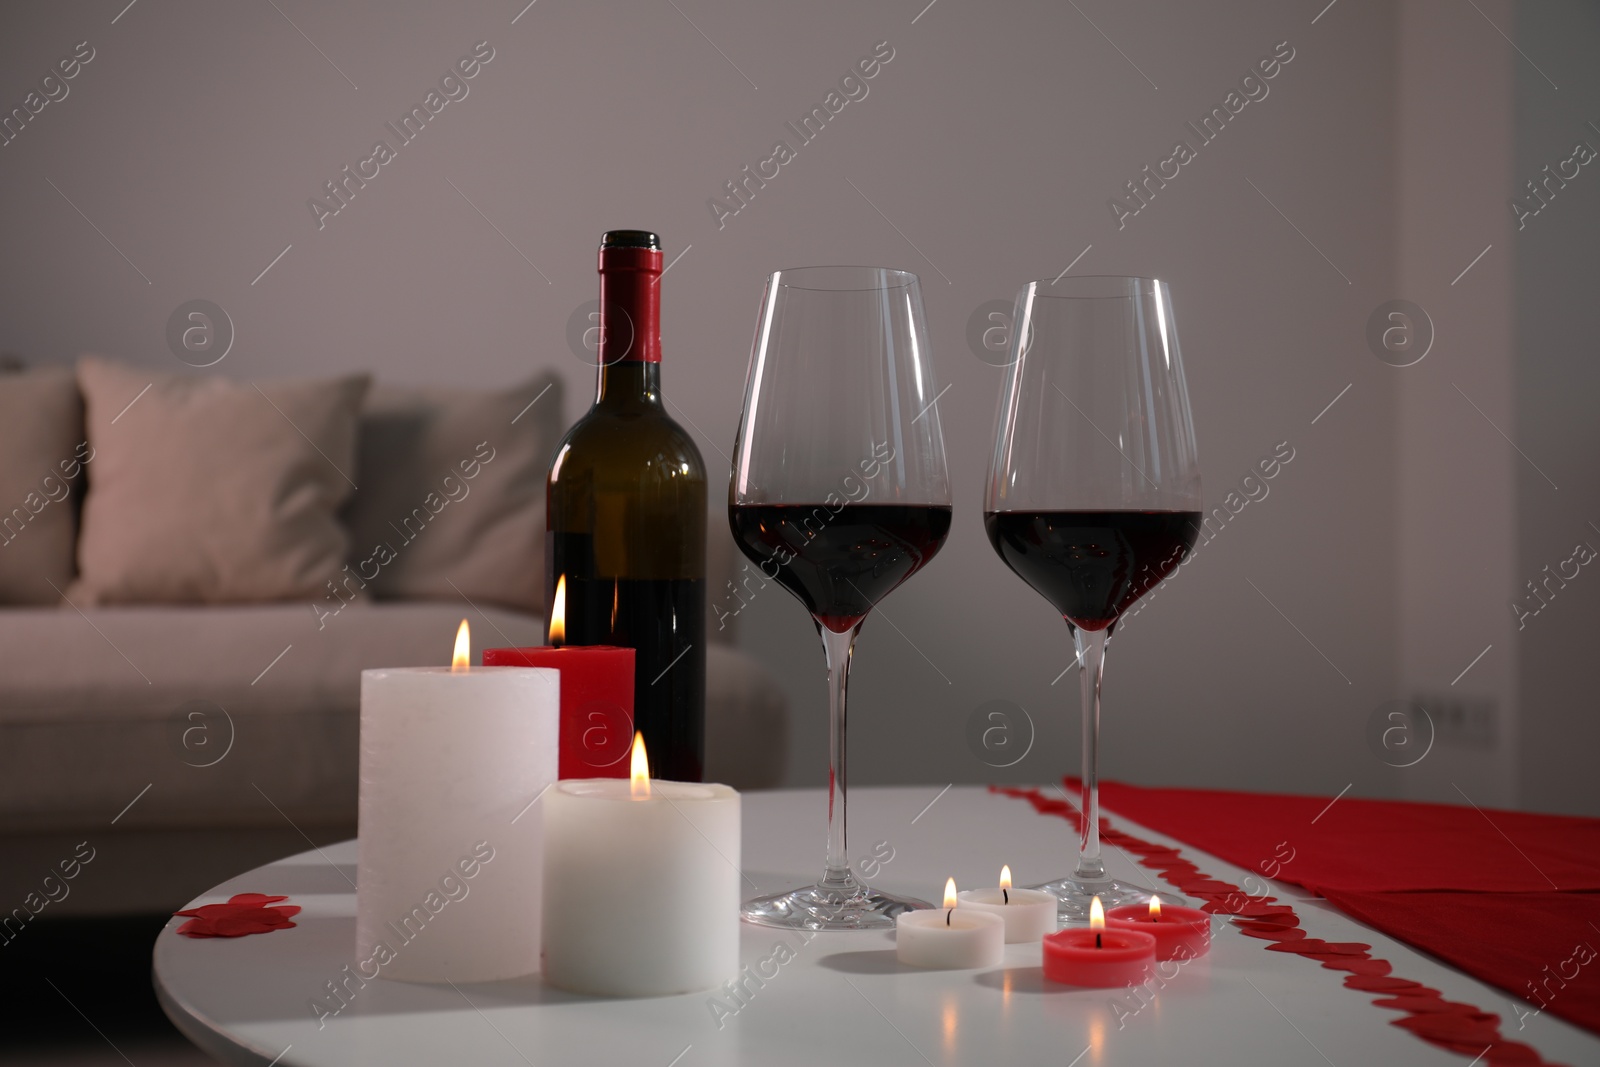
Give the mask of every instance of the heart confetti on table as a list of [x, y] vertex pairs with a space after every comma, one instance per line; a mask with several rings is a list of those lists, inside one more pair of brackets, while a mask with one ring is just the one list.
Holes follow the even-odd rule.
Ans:
[[[1600, 927], [1600, 819], [1480, 808], [1462, 793], [1460, 805], [1350, 797], [1324, 797], [1145, 787], [1102, 781], [1101, 800], [1107, 808], [1247, 870], [1309, 889], [1344, 913], [1507, 993], [1518, 1029], [1545, 1011], [1600, 1035], [1600, 968], [1586, 965], [1596, 957], [1594, 934]], [[1197, 874], [1185, 866], [1169, 879], [1178, 885]], [[1151, 861], [1158, 868], [1170, 852]]]
[[[1229, 916], [1242, 933], [1265, 940], [1269, 951], [1292, 953], [1320, 962], [1324, 968], [1346, 972], [1344, 986], [1363, 992], [1386, 995], [1371, 1002], [1376, 1006], [1404, 1014], [1390, 1023], [1435, 1046], [1493, 1067], [1533, 1067], [1548, 1064], [1532, 1046], [1508, 1040], [1501, 1034], [1499, 1016], [1463, 1002], [1446, 1001], [1439, 991], [1410, 980], [1392, 977], [1390, 962], [1370, 956], [1371, 945], [1353, 942], [1331, 942], [1309, 937], [1299, 928], [1299, 917], [1291, 906], [1269, 896], [1249, 896], [1241, 888], [1204, 874], [1173, 847], [1155, 844], [1118, 829], [1102, 817], [1101, 840], [1135, 854], [1185, 895], [1201, 899], [1206, 912]], [[1081, 827], [1081, 815], [1075, 806], [1035, 789], [991, 786], [991, 792], [1028, 800], [1038, 813], [1058, 816]]]
[[192, 917], [177, 929], [176, 933], [193, 938], [236, 937], [294, 927], [291, 918], [302, 909], [297, 905], [271, 906], [286, 900], [288, 896], [246, 893], [233, 895], [227, 903], [205, 905], [179, 911], [174, 915]]

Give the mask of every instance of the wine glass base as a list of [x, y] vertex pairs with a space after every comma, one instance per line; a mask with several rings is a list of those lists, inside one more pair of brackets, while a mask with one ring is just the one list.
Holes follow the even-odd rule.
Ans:
[[837, 930], [893, 930], [897, 916], [907, 911], [931, 908], [932, 904], [915, 898], [893, 896], [858, 884], [844, 888], [811, 885], [793, 891], [756, 898], [746, 902], [741, 911], [742, 920], [756, 924], [780, 928], [830, 931]]
[[[1089, 881], [1070, 876], [1030, 887], [1054, 894], [1058, 901], [1058, 921], [1064, 924], [1086, 924], [1089, 920], [1092, 899], [1098, 896], [1104, 909], [1133, 904], [1148, 904], [1152, 894], [1149, 889], [1113, 879]], [[1182, 905], [1183, 899], [1157, 892], [1163, 904]]]

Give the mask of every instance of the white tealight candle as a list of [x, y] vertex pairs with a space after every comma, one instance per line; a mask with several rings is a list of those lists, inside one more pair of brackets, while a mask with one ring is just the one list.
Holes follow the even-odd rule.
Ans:
[[539, 969], [540, 818], [523, 810], [558, 777], [559, 672], [549, 668], [469, 667], [466, 622], [462, 622], [453, 667], [366, 670], [362, 672], [356, 946], [355, 971], [368, 980], [380, 977], [416, 981], [488, 981], [529, 974]]
[[740, 795], [729, 786], [649, 780], [642, 737], [635, 737], [631, 778], [560, 781], [543, 800], [545, 837], [543, 910], [544, 978], [552, 984], [571, 991], [602, 996], [659, 996], [710, 989], [737, 975], [739, 969], [741, 821]]
[[1005, 944], [1005, 925], [1001, 918], [989, 911], [960, 906], [953, 878], [947, 881], [943, 908], [902, 912], [896, 919], [896, 950], [899, 961], [906, 965], [931, 969], [963, 969], [995, 966], [1001, 963]]
[[1047, 934], [1057, 930], [1059, 902], [1054, 894], [1041, 890], [1012, 888], [1009, 865], [1003, 867], [998, 888], [963, 891], [959, 895], [959, 906], [977, 911], [987, 911], [998, 915], [1005, 926], [1005, 943], [1021, 943], [1039, 941]]

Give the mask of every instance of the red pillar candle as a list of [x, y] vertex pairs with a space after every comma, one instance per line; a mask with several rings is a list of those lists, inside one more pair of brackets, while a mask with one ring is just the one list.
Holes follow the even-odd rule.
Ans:
[[1090, 928], [1067, 928], [1043, 937], [1043, 969], [1046, 979], [1062, 984], [1095, 988], [1118, 988], [1143, 981], [1155, 960], [1156, 938], [1138, 930], [1106, 928], [1104, 914], [1097, 896], [1092, 903]]
[[564, 629], [559, 604], [552, 612], [549, 646], [487, 649], [482, 655], [483, 666], [551, 667], [560, 671], [559, 778], [627, 778], [629, 773], [628, 756], [633, 736], [635, 649], [615, 646], [564, 646]]
[[1149, 905], [1137, 904], [1115, 907], [1106, 914], [1107, 928], [1129, 930], [1150, 934], [1156, 938], [1156, 958], [1161, 961], [1193, 959], [1208, 953], [1210, 937], [1210, 916], [1201, 910], [1175, 905], [1163, 905], [1154, 896]]

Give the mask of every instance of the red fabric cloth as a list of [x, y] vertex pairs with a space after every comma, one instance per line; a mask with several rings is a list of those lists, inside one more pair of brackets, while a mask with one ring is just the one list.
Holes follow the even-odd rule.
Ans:
[[1319, 891], [1325, 887], [1347, 890], [1461, 890], [1515, 892], [1600, 890], [1600, 820], [1448, 805], [1341, 797], [1329, 807], [1330, 798], [1185, 789], [1157, 789], [1103, 781], [1100, 796], [1105, 807], [1243, 867]]
[[1529, 1002], [1507, 1013], [1506, 1030], [1512, 1037], [1525, 1032], [1543, 1010], [1600, 1034], [1600, 892], [1497, 893], [1424, 891], [1414, 892], [1373, 892], [1324, 889], [1321, 894], [1345, 913]]
[[1600, 820], [1414, 802], [1243, 793], [1188, 789], [1159, 789], [1102, 782], [1101, 799], [1106, 808], [1254, 872], [1300, 885], [1322, 896], [1353, 917], [1525, 1000], [1533, 1011], [1547, 1011], [1593, 1031], [1600, 1031]]

